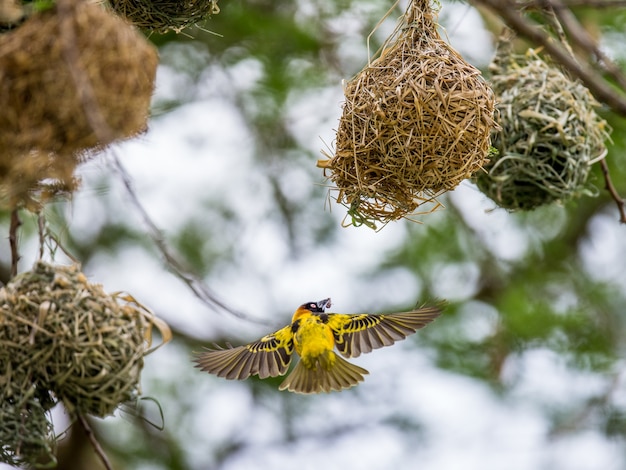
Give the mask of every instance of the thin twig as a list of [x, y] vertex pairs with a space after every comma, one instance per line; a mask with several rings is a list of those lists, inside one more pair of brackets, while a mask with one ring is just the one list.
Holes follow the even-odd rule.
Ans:
[[623, 90], [626, 90], [626, 78], [619, 67], [600, 49], [597, 43], [580, 23], [576, 17], [562, 0], [544, 0], [546, 4], [550, 6], [552, 10], [559, 20], [564, 29], [568, 32], [570, 40], [581, 49], [586, 51], [591, 56], [596, 58], [599, 64], [616, 82]]
[[39, 246], [39, 259], [43, 259], [44, 254], [45, 242], [45, 233], [46, 221], [42, 211], [38, 215], [38, 224]]
[[80, 264], [80, 261], [67, 249], [65, 247], [61, 242], [57, 236], [48, 229], [46, 229], [45, 234], [45, 240], [52, 240], [56, 244], [55, 248], [50, 247], [51, 254], [52, 253], [56, 252], [56, 248], [60, 248], [63, 253], [75, 264]]
[[196, 297], [211, 308], [224, 311], [238, 318], [257, 324], [270, 326], [269, 322], [251, 316], [243, 312], [233, 309], [220, 300], [217, 296], [206, 284], [201, 278], [182, 267], [176, 256], [171, 252], [170, 248], [165, 240], [161, 231], [150, 217], [140, 201], [134, 189], [131, 177], [121, 163], [117, 155], [111, 150], [112, 163], [114, 169], [123, 183], [131, 203], [139, 214], [144, 224], [148, 228], [149, 235], [164, 259], [171, 271], [189, 287]]
[[11, 213], [10, 224], [9, 236], [9, 240], [11, 252], [11, 272], [10, 274], [11, 278], [15, 277], [18, 272], [18, 262], [20, 258], [19, 252], [18, 241], [18, 230], [22, 223], [19, 217], [19, 213], [18, 209], [13, 209]]
[[504, 22], [520, 36], [537, 45], [543, 46], [544, 50], [558, 63], [566, 69], [574, 78], [578, 78], [591, 92], [598, 100], [606, 104], [616, 113], [622, 116], [626, 116], [626, 97], [620, 94], [610, 85], [597, 72], [573, 59], [567, 51], [536, 24], [529, 21], [516, 10], [516, 2], [509, 0], [471, 0], [474, 5], [483, 5], [502, 18]]
[[83, 427], [88, 438], [96, 453], [102, 462], [106, 470], [114, 470], [110, 462], [103, 449], [97, 440], [95, 435], [93, 431], [86, 418], [82, 414], [78, 414], [78, 419]]
[[[114, 135], [102, 114], [88, 76], [81, 66], [79, 52], [76, 45], [76, 36], [71, 19], [73, 4], [68, 0], [58, 0], [57, 4], [59, 13], [62, 18], [60, 38], [63, 44], [63, 52], [87, 119], [99, 141], [105, 144], [114, 140]], [[125, 170], [116, 155], [112, 152], [113, 156], [113, 166], [122, 180], [129, 196], [131, 202], [148, 228], [150, 236], [170, 268], [179, 278], [185, 282], [197, 297], [212, 308], [225, 311], [239, 318], [252, 322], [266, 325], [267, 322], [252, 317], [229, 307], [217, 297], [199, 277], [186, 271], [171, 252], [160, 230], [145, 211], [134, 191], [131, 178]]]
[[621, 197], [613, 184], [610, 175], [608, 165], [605, 159], [600, 160], [600, 164], [605, 181], [605, 188], [609, 193], [615, 202], [618, 208], [620, 215], [620, 221], [622, 224], [626, 224], [626, 204], [625, 200]]

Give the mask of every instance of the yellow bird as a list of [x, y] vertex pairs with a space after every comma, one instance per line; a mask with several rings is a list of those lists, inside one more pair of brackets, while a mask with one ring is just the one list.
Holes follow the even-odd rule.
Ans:
[[194, 360], [201, 370], [231, 380], [242, 380], [257, 374], [261, 379], [283, 375], [288, 371], [294, 351], [300, 356], [300, 360], [278, 389], [304, 394], [337, 391], [357, 385], [368, 371], [345, 360], [334, 352], [335, 347], [345, 358], [352, 358], [401, 340], [421, 329], [440, 315], [441, 307], [425, 307], [407, 312], [377, 315], [324, 313], [331, 305], [331, 298], [315, 302], [304, 303], [296, 310], [289, 325], [252, 343], [243, 346], [211, 349], [198, 354]]

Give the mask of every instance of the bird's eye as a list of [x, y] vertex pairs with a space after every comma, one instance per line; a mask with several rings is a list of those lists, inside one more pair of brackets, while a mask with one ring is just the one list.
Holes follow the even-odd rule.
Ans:
[[317, 305], [315, 303], [311, 303], [310, 306], [312, 309], [316, 309], [317, 307]]

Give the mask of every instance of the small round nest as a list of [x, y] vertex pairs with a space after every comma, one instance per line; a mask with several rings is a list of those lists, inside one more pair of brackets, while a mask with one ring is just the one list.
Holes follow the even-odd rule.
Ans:
[[348, 207], [353, 220], [373, 226], [377, 220], [384, 223], [412, 214], [420, 205], [453, 188], [482, 168], [488, 158], [495, 103], [494, 94], [477, 69], [468, 63], [438, 35], [434, 13], [427, 0], [414, 0], [409, 6], [401, 25], [388, 40], [381, 55], [345, 85], [345, 102], [336, 137], [336, 151], [332, 159], [317, 161], [339, 190], [337, 201]]
[[187, 0], [183, 1], [173, 0], [108, 0], [114, 11], [138, 27], [144, 29], [160, 33], [171, 31], [179, 32], [185, 28], [195, 24], [211, 16], [219, 13], [218, 0]]
[[106, 294], [100, 285], [88, 283], [78, 266], [63, 267], [37, 262], [33, 270], [19, 275], [0, 291], [0, 349], [8, 352], [2, 359], [10, 362], [10, 366], [2, 365], [2, 369], [9, 367], [30, 370], [33, 383], [51, 392], [63, 403], [70, 414], [90, 414], [101, 417], [112, 414], [118, 405], [139, 396], [140, 376], [147, 344], [144, 340], [148, 325], [145, 312], [134, 303], [119, 295]]
[[564, 201], [588, 192], [585, 184], [593, 161], [606, 155], [605, 140], [609, 138], [610, 130], [606, 122], [597, 115], [593, 109], [599, 105], [586, 87], [568, 77], [555, 66], [541, 59], [534, 50], [530, 50], [524, 55], [515, 55], [511, 53], [509, 44], [501, 43], [491, 67], [493, 88], [498, 98], [499, 123], [501, 130], [494, 132], [493, 141], [497, 154], [476, 178], [477, 187], [499, 206], [511, 210], [530, 210], [555, 201]]
[[[80, 0], [58, 0], [55, 6], [43, 12], [34, 14], [18, 27], [0, 36], [0, 164], [0, 185], [17, 178], [26, 182], [41, 182], [50, 178], [70, 185], [72, 170], [86, 150], [99, 149], [115, 140], [132, 137], [146, 129], [158, 58], [156, 48], [131, 26], [99, 5]], [[23, 186], [17, 186], [18, 199], [24, 191]]]

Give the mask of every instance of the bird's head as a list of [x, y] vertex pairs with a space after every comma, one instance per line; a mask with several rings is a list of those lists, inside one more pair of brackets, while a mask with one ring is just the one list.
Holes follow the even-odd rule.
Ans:
[[316, 302], [309, 302], [304, 304], [300, 307], [310, 311], [314, 313], [324, 313], [326, 308], [330, 308], [331, 304], [331, 298], [326, 298]]
[[329, 308], [331, 305], [331, 298], [327, 298], [316, 302], [315, 301], [307, 302], [301, 305], [296, 311], [293, 317], [294, 321], [302, 315], [309, 312], [316, 313], [324, 313], [326, 308]]

